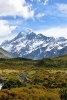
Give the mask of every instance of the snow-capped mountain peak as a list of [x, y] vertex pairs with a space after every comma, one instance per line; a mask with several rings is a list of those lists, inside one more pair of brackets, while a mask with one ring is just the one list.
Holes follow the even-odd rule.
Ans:
[[50, 57], [59, 56], [65, 54], [67, 54], [67, 39], [63, 38], [65, 37], [60, 37], [55, 39], [54, 37], [49, 37], [45, 36], [40, 33], [41, 34], [37, 34], [30, 29], [24, 29], [26, 30], [21, 30], [23, 31], [19, 33], [15, 38], [10, 41], [5, 42], [1, 44], [1, 47], [8, 51], [13, 55], [16, 57], [23, 57], [33, 59], [41, 59], [45, 57]]
[[32, 33], [32, 30], [30, 29], [23, 29], [22, 32], [19, 32], [23, 35], [27, 35]]
[[62, 41], [60, 42], [67, 40], [63, 37], [60, 37], [56, 38], [56, 41], [58, 42]]
[[23, 29], [17, 36], [16, 38], [20, 38], [25, 39], [29, 36], [34, 35], [32, 34], [36, 35], [34, 34], [36, 33], [32, 33], [34, 32], [30, 29]]

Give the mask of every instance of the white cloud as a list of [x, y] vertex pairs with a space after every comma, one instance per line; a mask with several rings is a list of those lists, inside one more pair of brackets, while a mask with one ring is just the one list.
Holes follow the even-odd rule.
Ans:
[[62, 3], [58, 3], [57, 2], [56, 7], [58, 10], [59, 11], [62, 13], [67, 15], [67, 4]]
[[46, 30], [42, 29], [43, 30], [34, 31], [38, 34], [41, 33], [46, 36], [52, 36], [56, 38], [59, 37], [63, 37], [67, 38], [67, 27], [53, 27], [55, 28], [50, 28]]
[[0, 38], [0, 44], [2, 44], [5, 40], [9, 40], [13, 39], [16, 35], [17, 34], [13, 35], [15, 34], [6, 36]]
[[40, 13], [35, 16], [38, 18], [40, 18], [44, 16], [46, 14], [42, 13]]
[[31, 7], [32, 5], [26, 3], [25, 0], [7, 0], [9, 1], [4, 0], [0, 0], [0, 16], [22, 16], [23, 18], [27, 18], [26, 19], [34, 16], [34, 10], [31, 10]]
[[67, 17], [67, 4], [63, 3], [56, 3], [51, 5], [50, 5], [46, 7], [45, 15], [60, 16], [61, 17]]
[[54, 14], [57, 16], [63, 17], [67, 17], [67, 4], [63, 3], [56, 3], [54, 6], [54, 11], [52, 11], [56, 13]]
[[0, 20], [0, 37], [4, 37], [2, 36], [6, 37], [4, 36], [11, 34], [12, 32], [17, 26], [9, 26], [9, 22], [6, 20]]
[[47, 5], [48, 1], [49, 0], [45, 0], [43, 4], [46, 5]]

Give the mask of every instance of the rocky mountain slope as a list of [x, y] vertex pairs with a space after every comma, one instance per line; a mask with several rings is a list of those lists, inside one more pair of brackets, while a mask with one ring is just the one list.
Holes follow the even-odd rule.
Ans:
[[10, 54], [5, 50], [1, 48], [0, 49], [0, 58], [13, 58], [11, 54]]
[[24, 30], [18, 34], [15, 38], [9, 41], [4, 41], [1, 45], [1, 47], [8, 51], [16, 57], [21, 57], [33, 59], [40, 59], [48, 57], [54, 57], [62, 55], [67, 54], [67, 39], [63, 38], [65, 37], [60, 37], [55, 39], [54, 37], [48, 37], [41, 34], [37, 34], [31, 30], [29, 29], [25, 29], [27, 30]]

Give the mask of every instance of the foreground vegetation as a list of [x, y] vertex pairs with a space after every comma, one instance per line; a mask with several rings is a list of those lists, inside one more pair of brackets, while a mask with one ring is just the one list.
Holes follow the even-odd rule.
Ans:
[[0, 77], [4, 80], [4, 84], [3, 88], [0, 92], [0, 100], [67, 100], [67, 55], [65, 56], [54, 58], [50, 58], [39, 60], [40, 61], [35, 60], [35, 61], [27, 59], [20, 58], [10, 59], [0, 59]]

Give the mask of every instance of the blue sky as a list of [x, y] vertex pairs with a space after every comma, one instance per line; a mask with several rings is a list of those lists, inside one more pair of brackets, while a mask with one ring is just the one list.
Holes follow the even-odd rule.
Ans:
[[39, 33], [41, 33], [47, 36], [52, 36], [56, 37], [65, 36], [63, 37], [67, 38], [67, 0], [8, 0], [8, 2], [5, 1], [7, 0], [0, 0], [0, 41], [1, 39], [0, 44], [3, 41], [8, 39], [8, 40], [13, 38], [15, 36], [21, 31], [25, 28], [25, 29], [28, 28], [32, 29], [34, 31], [38, 34]]

